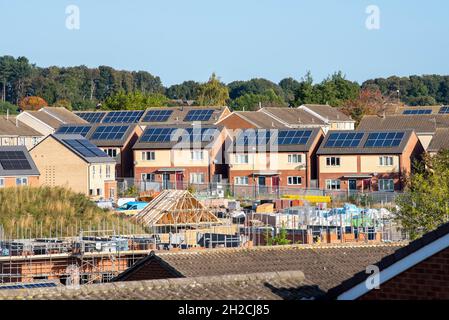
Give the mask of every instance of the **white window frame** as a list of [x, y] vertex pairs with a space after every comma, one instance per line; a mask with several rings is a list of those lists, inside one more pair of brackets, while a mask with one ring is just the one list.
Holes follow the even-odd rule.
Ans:
[[302, 162], [302, 154], [288, 154], [288, 163], [295, 164], [303, 163]]
[[108, 154], [108, 156], [112, 158], [116, 158], [118, 154], [116, 148], [106, 148], [102, 150], [107, 154]]
[[105, 168], [106, 174], [106, 178], [110, 178], [111, 176], [111, 170], [110, 165], [106, 165], [106, 170]]
[[247, 176], [238, 176], [234, 177], [234, 184], [237, 185], [248, 185], [249, 181], [249, 180]]
[[325, 184], [326, 182], [326, 190], [341, 190], [341, 180], [337, 179], [326, 179]]
[[[290, 185], [302, 185], [302, 177], [300, 176], [288, 176], [287, 179], [287, 184]], [[296, 183], [295, 181], [296, 179]]]
[[190, 153], [190, 160], [193, 161], [202, 161], [204, 158], [204, 151], [202, 150], [192, 150]]
[[379, 165], [382, 166], [393, 166], [394, 162], [393, 156], [380, 156], [379, 159]]
[[143, 151], [142, 154], [142, 160], [145, 161], [155, 161], [155, 151]]
[[0, 188], [4, 188], [5, 186], [5, 179], [4, 178], [0, 178]]
[[205, 182], [205, 174], [202, 172], [191, 172], [189, 176], [189, 182], [192, 184], [204, 184]]
[[16, 177], [16, 186], [27, 186], [28, 184], [28, 177]]
[[336, 157], [332, 156], [330, 157], [326, 157], [326, 166], [329, 167], [340, 167], [341, 163], [341, 159], [340, 157]]
[[247, 154], [235, 154], [235, 163], [238, 164], [248, 164], [249, 162], [249, 155]]
[[[153, 173], [142, 173], [141, 176], [142, 181], [149, 182], [155, 182], [155, 174]], [[149, 180], [148, 177], [151, 177]]]
[[[394, 179], [379, 179], [378, 184], [379, 191], [386, 192], [393, 192], [394, 190]], [[387, 186], [388, 186], [388, 188], [384, 188]]]

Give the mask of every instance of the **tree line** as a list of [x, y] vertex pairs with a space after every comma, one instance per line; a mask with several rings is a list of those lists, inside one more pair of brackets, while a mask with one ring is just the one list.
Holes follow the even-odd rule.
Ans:
[[106, 66], [91, 69], [85, 66], [67, 67], [58, 67], [54, 66], [43, 68], [29, 62], [26, 57], [0, 56], [0, 113], [8, 109], [26, 108], [28, 101], [38, 101], [28, 97], [38, 97], [49, 105], [62, 106], [75, 110], [90, 110], [100, 107], [104, 109], [130, 109], [172, 105], [183, 103], [199, 105], [227, 105], [236, 110], [255, 110], [262, 106], [296, 106], [308, 103], [327, 104], [337, 107], [341, 107], [350, 115], [356, 118], [368, 110], [362, 105], [366, 99], [377, 101], [379, 95], [386, 97], [397, 95], [398, 101], [412, 106], [440, 104], [449, 104], [449, 76], [431, 75], [381, 78], [368, 80], [361, 84], [348, 80], [342, 72], [336, 72], [320, 82], [315, 83], [310, 72], [299, 79], [286, 78], [277, 83], [261, 78], [257, 78], [245, 81], [233, 81], [225, 85], [214, 73], [207, 82], [188, 81], [165, 88], [159, 77], [145, 71], [131, 71], [119, 70]]

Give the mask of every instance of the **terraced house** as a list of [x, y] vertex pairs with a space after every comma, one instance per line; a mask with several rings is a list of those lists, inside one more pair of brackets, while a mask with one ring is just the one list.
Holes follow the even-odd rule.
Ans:
[[23, 186], [38, 186], [40, 173], [25, 147], [26, 146], [0, 146], [0, 188]]
[[213, 126], [188, 126], [166, 126], [162, 127], [148, 126], [133, 148], [135, 163], [135, 179], [140, 180], [144, 183], [158, 183], [164, 188], [172, 188], [183, 189], [187, 184], [199, 185], [214, 182], [219, 182], [225, 172], [222, 158], [223, 146], [228, 135], [226, 129]]
[[243, 189], [249, 186], [254, 187], [255, 191], [260, 193], [269, 192], [278, 192], [280, 187], [297, 188], [307, 188], [314, 187], [313, 181], [316, 177], [316, 151], [325, 133], [319, 128], [311, 129], [289, 129], [273, 130], [259, 129], [255, 130], [249, 129], [236, 133], [232, 147], [227, 149], [227, 163], [229, 163], [229, 180], [235, 189]]
[[376, 132], [362, 131], [335, 131], [328, 134], [317, 151], [319, 184], [320, 188], [329, 190], [359, 191], [396, 191], [404, 189], [403, 178], [412, 171], [412, 163], [415, 159], [419, 159], [424, 151], [423, 147], [414, 131], [406, 130], [398, 131], [380, 131]]

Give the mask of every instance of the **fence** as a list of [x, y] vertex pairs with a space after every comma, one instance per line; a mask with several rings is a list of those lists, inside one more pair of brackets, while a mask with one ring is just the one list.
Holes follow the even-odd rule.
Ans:
[[197, 184], [164, 182], [166, 183], [151, 182], [129, 178], [118, 180], [118, 186], [119, 196], [136, 196], [142, 192], [159, 192], [167, 189], [190, 190], [196, 197], [203, 198], [230, 198], [242, 200], [273, 200], [288, 196], [330, 196], [333, 202], [338, 203], [345, 202], [349, 202], [364, 206], [382, 205], [389, 206], [394, 206], [396, 197], [402, 193], [398, 192], [372, 192], [353, 191], [337, 190], [307, 189], [296, 187], [281, 187], [250, 185], [238, 185], [223, 183]]

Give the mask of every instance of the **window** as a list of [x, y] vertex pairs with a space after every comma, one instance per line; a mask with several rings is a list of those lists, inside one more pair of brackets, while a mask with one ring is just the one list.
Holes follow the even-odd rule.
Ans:
[[106, 178], [110, 178], [111, 176], [111, 170], [110, 165], [106, 165]]
[[154, 161], [155, 159], [155, 152], [153, 151], [149, 151], [145, 152], [142, 152], [142, 160], [147, 161]]
[[194, 161], [199, 161], [203, 160], [203, 151], [201, 150], [194, 150], [196, 151], [191, 151], [191, 160]]
[[96, 173], [96, 168], [94, 164], [92, 167], [92, 176], [94, 177]]
[[144, 173], [141, 175], [142, 181], [151, 182], [155, 182], [155, 174], [151, 173]]
[[89, 195], [92, 196], [94, 195], [94, 190], [93, 189], [89, 189]]
[[237, 185], [248, 185], [248, 177], [244, 176], [240, 176], [238, 177], [234, 177], [234, 184]]
[[25, 145], [26, 142], [24, 137], [19, 137], [18, 140], [18, 145], [22, 146]]
[[288, 163], [301, 163], [302, 161], [302, 155], [300, 154], [289, 154], [288, 157]]
[[329, 190], [340, 190], [340, 180], [326, 180], [326, 189]]
[[380, 156], [379, 159], [379, 165], [382, 166], [392, 166], [393, 164], [393, 157], [391, 156]]
[[195, 184], [203, 184], [205, 182], [204, 177], [204, 173], [190, 173], [190, 183]]
[[302, 177], [298, 176], [288, 176], [288, 185], [301, 185], [302, 183]]
[[2, 188], [6, 185], [5, 184], [4, 178], [0, 178], [0, 188]]
[[24, 186], [28, 185], [28, 178], [26, 177], [20, 177], [16, 178], [16, 185], [19, 186]]
[[106, 154], [108, 154], [109, 157], [115, 158], [117, 155], [117, 149], [113, 148], [106, 148], [108, 149], [103, 149]]
[[379, 179], [379, 191], [394, 191], [394, 180], [392, 179]]
[[249, 163], [249, 159], [248, 154], [236, 154], [235, 157], [235, 163], [238, 164], [247, 164]]
[[39, 138], [37, 137], [32, 137], [32, 145], [34, 146], [38, 144], [39, 140]]
[[340, 158], [338, 157], [327, 157], [326, 160], [326, 165], [329, 166], [340, 166]]
[[101, 196], [102, 194], [102, 190], [98, 188], [97, 191], [97, 195]]

